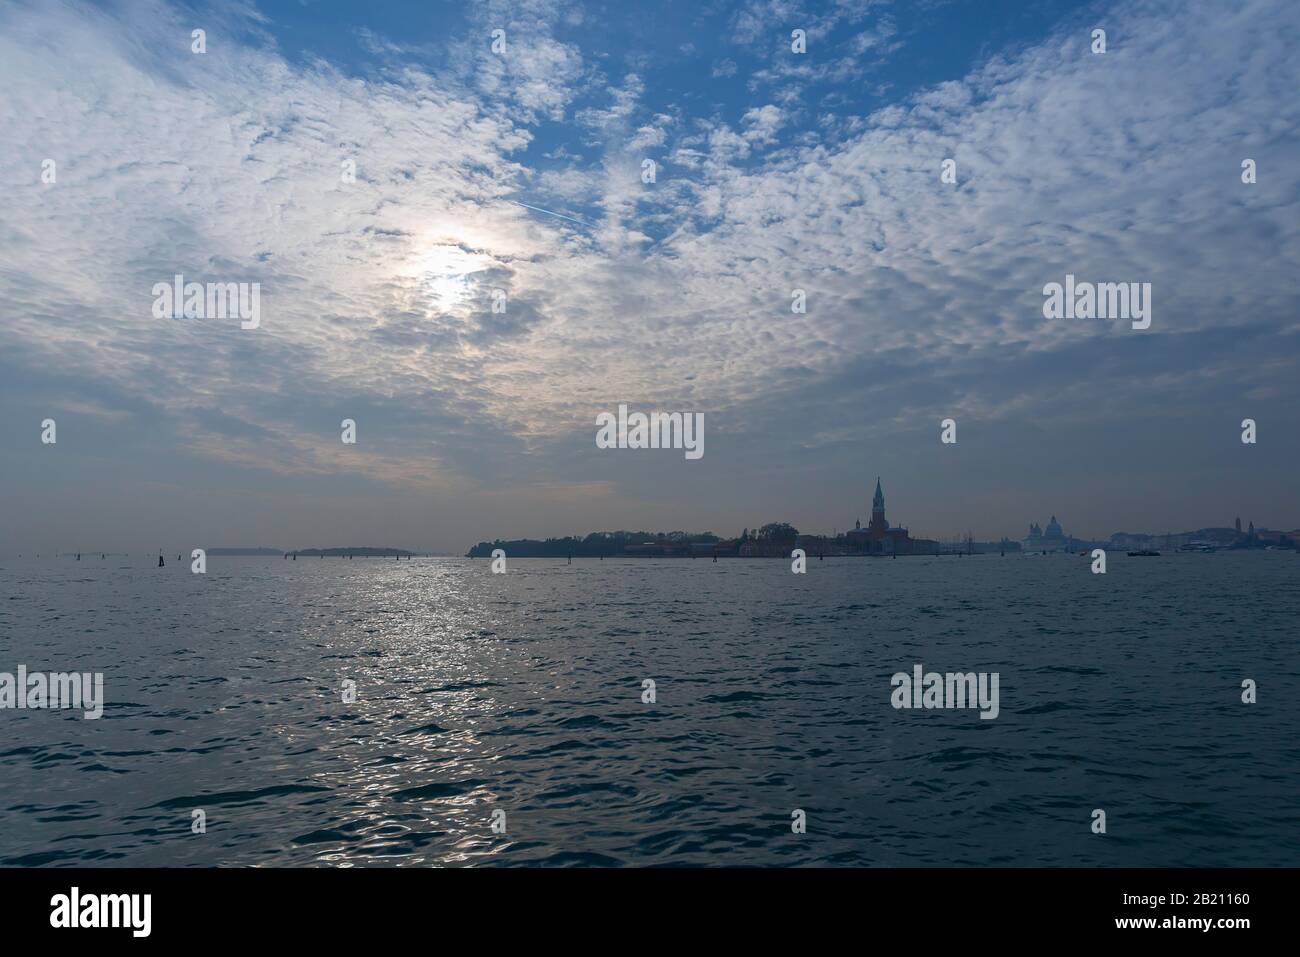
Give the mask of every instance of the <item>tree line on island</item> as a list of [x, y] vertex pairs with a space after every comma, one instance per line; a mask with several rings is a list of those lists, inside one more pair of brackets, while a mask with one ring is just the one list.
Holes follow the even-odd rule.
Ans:
[[673, 557], [758, 555], [774, 557], [789, 554], [799, 538], [798, 530], [786, 522], [773, 522], [754, 530], [745, 529], [739, 538], [725, 539], [711, 532], [657, 532], [624, 530], [591, 533], [583, 537], [577, 535], [541, 540], [525, 539], [485, 541], [472, 546], [466, 554], [469, 558], [490, 557], [494, 550], [501, 549], [510, 557]]

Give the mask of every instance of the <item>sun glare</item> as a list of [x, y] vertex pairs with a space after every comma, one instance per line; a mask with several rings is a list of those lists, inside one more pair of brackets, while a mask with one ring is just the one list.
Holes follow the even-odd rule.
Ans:
[[449, 311], [467, 299], [472, 291], [474, 274], [485, 269], [490, 262], [490, 257], [468, 251], [455, 244], [440, 244], [431, 248], [420, 260], [418, 270], [433, 307], [441, 311]]

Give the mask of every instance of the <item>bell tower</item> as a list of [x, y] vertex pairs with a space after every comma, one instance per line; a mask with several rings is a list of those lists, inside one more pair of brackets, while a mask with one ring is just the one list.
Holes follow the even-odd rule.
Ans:
[[869, 528], [875, 537], [882, 537], [889, 527], [885, 517], [884, 497], [879, 478], [878, 477], [872, 505], [872, 515]]

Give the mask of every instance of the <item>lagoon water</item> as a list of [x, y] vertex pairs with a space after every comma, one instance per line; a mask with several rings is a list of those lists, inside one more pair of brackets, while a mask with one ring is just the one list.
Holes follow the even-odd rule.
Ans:
[[[99, 721], [72, 711], [0, 711], [0, 865], [180, 866], [681, 865], [1092, 865], [1103, 866], [1300, 865], [1300, 555], [1272, 552], [1130, 558], [1112, 552], [1107, 575], [1093, 575], [1082, 556], [811, 560], [800, 577], [782, 560], [511, 560], [507, 575], [491, 575], [488, 560], [208, 558], [207, 575], [190, 574], [188, 560], [157, 569], [156, 558], [10, 559], [0, 563], [0, 671], [103, 671], [107, 704]], [[1000, 672], [1000, 716], [980, 721], [978, 710], [894, 710], [889, 678], [920, 663], [928, 670]], [[1242, 679], [1258, 682], [1258, 704], [1242, 704]], [[807, 812], [807, 834], [791, 833], [791, 810]], [[1107, 834], [1091, 833], [1093, 809], [1106, 810]], [[192, 810], [206, 812], [207, 833], [191, 833]], [[641, 702], [644, 678], [656, 681], [656, 703]], [[492, 833], [493, 810], [506, 811], [506, 834]], [[357, 701], [343, 703], [343, 681], [357, 682]]]

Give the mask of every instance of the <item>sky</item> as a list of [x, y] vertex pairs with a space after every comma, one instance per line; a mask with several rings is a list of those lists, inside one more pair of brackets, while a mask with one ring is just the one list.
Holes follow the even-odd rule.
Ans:
[[[0, 552], [383, 545], [460, 553], [477, 541], [629, 529], [738, 532], [775, 520], [827, 534], [866, 520], [879, 475], [890, 521], [930, 537], [1018, 538], [1054, 514], [1077, 537], [1230, 525], [1236, 517], [1275, 529], [1300, 528], [1300, 57], [1300, 6], [1290, 0], [1101, 2], [668, 2], [79, 4], [3, 2], [0, 22]], [[618, 408], [703, 413], [706, 454], [596, 447], [596, 415]], [[1071, 274], [1081, 281], [1151, 283], [1151, 323], [1044, 316], [1044, 286]], [[156, 316], [154, 288], [179, 274], [188, 281], [259, 283], [260, 321]], [[1243, 419], [1256, 420], [1257, 442], [1241, 442]], [[356, 422], [356, 443], [341, 441], [343, 419]], [[940, 442], [946, 418], [956, 422], [956, 443]]]

